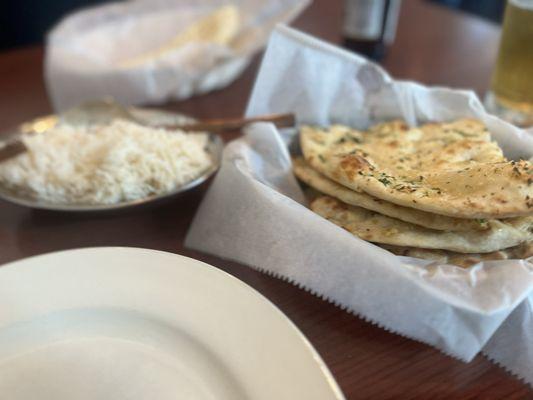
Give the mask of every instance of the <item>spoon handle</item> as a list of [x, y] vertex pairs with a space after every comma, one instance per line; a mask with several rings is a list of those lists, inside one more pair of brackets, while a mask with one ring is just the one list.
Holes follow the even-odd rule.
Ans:
[[274, 114], [270, 115], [247, 118], [221, 119], [205, 120], [190, 124], [184, 125], [166, 125], [158, 126], [156, 127], [171, 130], [176, 129], [189, 132], [192, 131], [205, 131], [216, 133], [242, 129], [246, 125], [255, 122], [270, 122], [279, 128], [291, 127], [295, 126], [295, 114]]

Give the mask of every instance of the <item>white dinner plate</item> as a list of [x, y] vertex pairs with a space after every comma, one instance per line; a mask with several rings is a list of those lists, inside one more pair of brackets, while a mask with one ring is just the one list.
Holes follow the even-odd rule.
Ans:
[[246, 399], [337, 400], [344, 398], [327, 368], [311, 345], [292, 323], [272, 304], [250, 287], [226, 273], [196, 260], [168, 253], [144, 249], [124, 248], [91, 248], [54, 253], [17, 261], [0, 268], [0, 397], [12, 400], [107, 400]]

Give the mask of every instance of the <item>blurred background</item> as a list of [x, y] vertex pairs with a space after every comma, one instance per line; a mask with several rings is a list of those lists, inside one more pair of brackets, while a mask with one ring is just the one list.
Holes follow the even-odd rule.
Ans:
[[[88, 7], [108, 2], [108, 0], [5, 0], [0, 2], [0, 49], [8, 49], [42, 43], [45, 37], [46, 32], [66, 14], [82, 7]], [[435, 3], [440, 3], [442, 6], [460, 10], [501, 24], [505, 0], [424, 0]]]
[[7, 49], [41, 43], [43, 42], [46, 32], [52, 28], [62, 17], [72, 11], [83, 7], [87, 7], [109, 2], [108, 0], [4, 0], [0, 2], [0, 49]]
[[[414, 80], [424, 84], [468, 89], [473, 90], [483, 99], [488, 110], [520, 126], [533, 126], [533, 105], [530, 77], [531, 65], [531, 29], [517, 29], [531, 26], [531, 14], [514, 6], [512, 16], [508, 13], [502, 30], [506, 0], [356, 0], [315, 0], [307, 7], [307, 0], [232, 0], [217, 0], [211, 3], [236, 8], [229, 16], [222, 16], [219, 23], [199, 18], [195, 24], [175, 21], [190, 18], [178, 6], [196, 7], [204, 2], [197, 0], [142, 0], [116, 1], [119, 17], [127, 19], [132, 10], [146, 10], [144, 22], [130, 32], [119, 23], [106, 25], [114, 34], [102, 29], [89, 30], [95, 35], [77, 35], [59, 22], [73, 11], [96, 7], [105, 14], [110, 0], [0, 0], [0, 52], [4, 52], [0, 73], [7, 77], [2, 89], [12, 91], [10, 96], [21, 97], [21, 83], [25, 84], [30, 92], [46, 93], [50, 101], [33, 95], [27, 104], [35, 104], [35, 109], [52, 107], [57, 111], [87, 99], [110, 95], [124, 104], [160, 104], [184, 100], [230, 86], [243, 94], [233, 110], [226, 108], [228, 115], [240, 115], [260, 62], [259, 50], [263, 49], [273, 25], [280, 22], [291, 23], [295, 28], [379, 62], [396, 79]], [[202, 53], [194, 53], [174, 44], [181, 36], [188, 37], [190, 31], [228, 31], [233, 25], [234, 31], [223, 45], [207, 38], [184, 41], [202, 43]], [[244, 33], [237, 41], [239, 7], [244, 9], [253, 3], [253, 11], [244, 13], [257, 28], [257, 38]], [[149, 27], [160, 15], [152, 11], [157, 3], [168, 3], [173, 16], [163, 11], [156, 30]], [[54, 35], [63, 39], [48, 47], [43, 46], [46, 36], [55, 26]], [[6, 107], [17, 112], [17, 107], [11, 104], [12, 97], [6, 96]], [[15, 120], [16, 114], [5, 113], [0, 119]], [[195, 107], [193, 99], [190, 108], [197, 114], [206, 107]], [[105, 68], [105, 75], [90, 73], [94, 69]], [[62, 46], [70, 40], [79, 40], [74, 47]], [[120, 64], [126, 61], [141, 63], [143, 67]], [[165, 73], [167, 66], [172, 65], [172, 74]], [[202, 68], [186, 69], [192, 65], [202, 65]], [[153, 91], [151, 81], [160, 85]], [[104, 36], [110, 34], [114, 40], [109, 40]], [[237, 44], [244, 47], [234, 51]], [[180, 107], [188, 107], [185, 101]]]

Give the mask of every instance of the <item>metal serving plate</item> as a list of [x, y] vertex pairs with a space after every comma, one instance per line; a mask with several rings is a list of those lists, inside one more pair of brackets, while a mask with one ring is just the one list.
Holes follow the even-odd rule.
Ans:
[[[213, 165], [200, 176], [186, 184], [166, 193], [133, 200], [110, 204], [90, 204], [76, 203], [72, 204], [48, 202], [38, 199], [30, 193], [11, 189], [4, 186], [0, 183], [0, 199], [31, 208], [68, 212], [95, 212], [127, 209], [161, 201], [176, 198], [196, 188], [213, 176], [220, 166], [223, 147], [223, 142], [219, 136], [209, 133], [207, 150], [213, 161]], [[131, 107], [127, 111], [138, 120], [148, 125], [175, 124], [183, 124], [195, 121], [191, 118], [180, 114], [159, 110]], [[19, 129], [19, 133], [26, 132], [42, 132], [54, 126], [60, 119], [55, 115], [50, 115], [22, 124]]]

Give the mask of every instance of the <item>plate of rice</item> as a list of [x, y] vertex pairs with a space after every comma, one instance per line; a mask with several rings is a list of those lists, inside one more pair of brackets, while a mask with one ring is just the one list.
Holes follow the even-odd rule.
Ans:
[[177, 196], [198, 186], [211, 177], [219, 167], [223, 145], [221, 139], [216, 135], [205, 132], [186, 132], [178, 130], [170, 131], [156, 127], [165, 124], [178, 124], [191, 123], [192, 119], [183, 115], [152, 109], [130, 108], [129, 112], [135, 116], [135, 121], [118, 118], [104, 124], [69, 124], [54, 116], [44, 117], [22, 125], [20, 136], [28, 151], [0, 163], [0, 198], [21, 205], [33, 208], [63, 211], [101, 211], [127, 208]]

